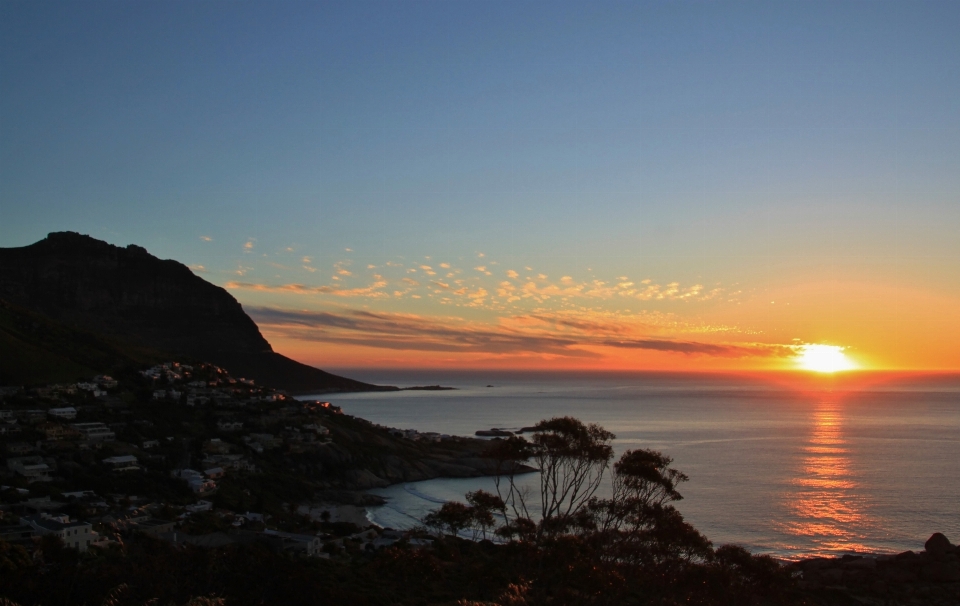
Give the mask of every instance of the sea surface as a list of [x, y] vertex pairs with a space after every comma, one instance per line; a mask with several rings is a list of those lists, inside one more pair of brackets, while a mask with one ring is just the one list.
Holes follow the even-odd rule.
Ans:
[[[885, 553], [921, 549], [929, 535], [939, 530], [954, 542], [960, 540], [960, 375], [900, 375], [860, 374], [826, 378], [791, 373], [760, 375], [616, 373], [515, 373], [499, 371], [380, 371], [340, 369], [337, 373], [373, 383], [405, 386], [435, 384], [456, 387], [457, 391], [414, 391], [316, 396], [343, 407], [345, 413], [388, 426], [467, 436], [482, 428], [518, 429], [551, 417], [570, 416], [601, 425], [616, 434], [616, 456], [631, 448], [651, 448], [667, 454], [690, 479], [679, 488], [685, 499], [675, 504], [687, 520], [716, 544], [737, 543], [755, 552], [786, 558], [859, 552]], [[372, 490], [388, 499], [388, 505], [370, 510], [369, 519], [385, 527], [414, 527], [428, 512], [477, 488], [495, 490], [491, 478], [430, 480]], [[535, 486], [537, 473], [524, 478]]]

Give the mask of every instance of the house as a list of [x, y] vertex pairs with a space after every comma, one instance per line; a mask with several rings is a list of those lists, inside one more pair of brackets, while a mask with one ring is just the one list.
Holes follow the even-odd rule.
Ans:
[[267, 529], [258, 534], [268, 542], [268, 543], [285, 551], [301, 552], [309, 556], [316, 556], [320, 554], [322, 549], [322, 543], [319, 537], [314, 535], [306, 535]]
[[0, 422], [9, 423], [16, 423], [16, 417], [13, 410], [0, 410]]
[[[252, 444], [259, 444], [262, 449], [269, 449], [276, 448], [282, 445], [282, 440], [271, 434], [252, 433], [244, 438], [244, 441], [247, 445], [256, 450]], [[262, 452], [262, 450], [258, 450], [258, 452]]]
[[92, 525], [86, 522], [75, 521], [71, 522], [69, 517], [65, 515], [42, 514], [21, 517], [20, 521], [21, 525], [31, 527], [38, 535], [54, 535], [61, 539], [67, 547], [75, 548], [82, 552], [86, 552], [91, 542], [96, 540], [97, 535], [92, 530]]
[[54, 441], [79, 438], [82, 435], [77, 430], [60, 425], [56, 423], [45, 423], [38, 426], [37, 429], [43, 432], [48, 441]]
[[27, 442], [7, 442], [5, 449], [8, 454], [15, 455], [23, 455], [31, 453], [36, 449]]
[[185, 403], [189, 406], [205, 406], [210, 402], [210, 398], [206, 396], [198, 395], [188, 395]]
[[221, 440], [218, 438], [213, 438], [204, 443], [202, 449], [204, 453], [221, 454], [228, 454], [230, 451], [230, 444]]
[[216, 482], [207, 478], [198, 471], [190, 469], [182, 469], [171, 472], [171, 476], [184, 480], [195, 494], [208, 494], [214, 492], [217, 488]]
[[112, 389], [118, 386], [118, 381], [109, 376], [105, 375], [100, 375], [94, 378], [94, 382], [98, 384], [105, 389]]
[[103, 459], [103, 463], [109, 467], [114, 471], [118, 472], [125, 471], [138, 471], [140, 468], [136, 457], [132, 455], [122, 455]]
[[17, 414], [18, 418], [23, 422], [27, 424], [36, 424], [45, 421], [47, 416], [46, 411], [42, 410], [25, 410], [23, 411], [18, 411]]
[[238, 421], [219, 420], [217, 423], [218, 430], [226, 432], [237, 431], [241, 430], [243, 427], [243, 423]]
[[32, 545], [34, 536], [37, 534], [31, 526], [19, 524], [21, 525], [8, 525], [0, 526], [0, 541], [15, 544]]
[[141, 447], [145, 450], [159, 447], [159, 440], [144, 440]]
[[317, 423], [311, 424], [306, 424], [302, 426], [302, 430], [313, 432], [319, 436], [326, 436], [330, 434], [329, 429]]
[[81, 490], [83, 491], [65, 492], [61, 494], [69, 499], [90, 499], [99, 498], [95, 492], [91, 490]]
[[249, 512], [249, 511], [244, 514], [240, 514], [240, 516], [251, 522], [258, 522], [262, 523], [264, 520], [263, 514], [259, 513]]
[[128, 526], [132, 530], [138, 531], [152, 536], [156, 536], [160, 534], [173, 531], [176, 522], [149, 517], [148, 519], [136, 522]]
[[47, 411], [47, 414], [52, 417], [65, 420], [72, 420], [76, 418], [77, 414], [76, 408], [72, 407], [64, 407], [62, 408], [52, 408]]
[[79, 431], [83, 438], [90, 442], [113, 441], [117, 435], [108, 427], [104, 423], [96, 422], [91, 423], [77, 423], [71, 424], [71, 427]]
[[220, 467], [214, 467], [203, 471], [208, 478], [216, 480], [225, 476], [225, 470]]
[[190, 505], [185, 506], [185, 509], [189, 512], [193, 513], [207, 511], [211, 511], [213, 503], [208, 501], [203, 500], [199, 500], [197, 503]]
[[48, 482], [52, 480], [49, 474], [52, 470], [42, 457], [38, 456], [26, 456], [28, 457], [9, 458], [7, 461], [8, 468], [18, 474], [28, 479], [28, 482]]
[[7, 396], [11, 396], [17, 394], [22, 390], [22, 386], [4, 386], [0, 388], [0, 400]]

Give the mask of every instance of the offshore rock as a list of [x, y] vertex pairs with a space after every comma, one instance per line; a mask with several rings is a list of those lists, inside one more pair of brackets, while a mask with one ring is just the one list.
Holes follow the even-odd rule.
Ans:
[[937, 532], [932, 535], [926, 542], [924, 546], [927, 553], [934, 555], [943, 555], [952, 550], [953, 546], [944, 534]]

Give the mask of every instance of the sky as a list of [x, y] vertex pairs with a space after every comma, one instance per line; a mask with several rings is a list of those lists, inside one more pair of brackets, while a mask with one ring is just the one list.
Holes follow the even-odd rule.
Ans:
[[54, 231], [77, 231], [122, 246], [135, 242], [159, 257], [176, 259], [238, 298], [277, 351], [319, 367], [411, 367], [699, 370], [792, 369], [812, 346], [829, 346], [857, 368], [960, 370], [960, 4], [953, 2], [485, 2], [0, 2], [0, 247], [25, 246]]

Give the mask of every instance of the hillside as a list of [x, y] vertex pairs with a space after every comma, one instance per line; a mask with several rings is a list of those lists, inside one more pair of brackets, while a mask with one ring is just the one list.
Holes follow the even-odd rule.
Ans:
[[122, 367], [157, 362], [164, 356], [156, 352], [122, 345], [91, 333], [71, 328], [42, 315], [14, 305], [0, 299], [0, 385], [21, 384], [28, 385], [78, 381], [100, 373], [113, 372]]
[[[0, 298], [6, 301], [0, 341], [0, 353], [4, 360], [21, 360], [8, 366], [6, 381], [30, 383], [57, 379], [35, 374], [49, 362], [53, 375], [89, 374], [89, 370], [105, 371], [131, 360], [144, 361], [142, 354], [132, 353], [148, 350], [172, 357], [208, 361], [266, 385], [298, 393], [386, 389], [327, 373], [277, 354], [236, 299], [225, 290], [207, 282], [176, 261], [158, 259], [136, 244], [122, 248], [74, 232], [59, 232], [27, 247], [0, 249]], [[41, 314], [45, 320], [34, 320], [27, 324], [45, 324], [57, 336], [38, 341], [9, 315]], [[90, 356], [76, 355], [85, 349], [77, 344], [91, 342]]]

